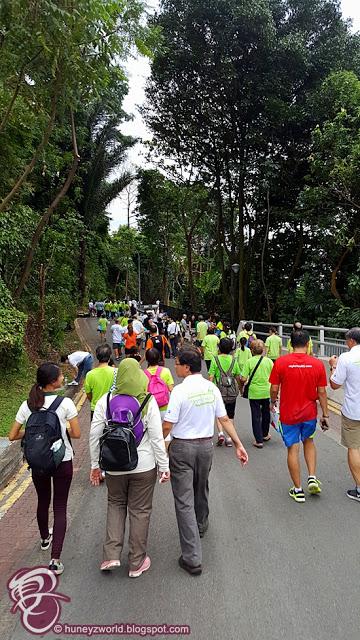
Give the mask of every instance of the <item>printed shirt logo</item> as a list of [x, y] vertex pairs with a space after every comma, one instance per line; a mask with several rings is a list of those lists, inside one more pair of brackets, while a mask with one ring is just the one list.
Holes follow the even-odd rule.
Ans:
[[54, 625], [59, 619], [61, 612], [61, 606], [60, 601], [71, 602], [69, 597], [55, 591], [58, 585], [58, 577], [46, 567], [40, 566], [31, 568], [23, 568], [16, 572], [8, 581], [7, 586], [10, 598], [14, 603], [11, 609], [11, 614], [20, 611], [22, 626], [31, 633], [39, 635], [43, 634], [52, 629]]
[[198, 407], [206, 405], [210, 405], [214, 404], [215, 400], [214, 392], [210, 389], [206, 392], [203, 392], [191, 394], [189, 394], [188, 398], [192, 405]]

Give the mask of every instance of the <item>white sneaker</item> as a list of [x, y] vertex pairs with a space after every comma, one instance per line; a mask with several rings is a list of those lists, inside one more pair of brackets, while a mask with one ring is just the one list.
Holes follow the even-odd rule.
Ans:
[[49, 564], [49, 570], [58, 575], [62, 574], [64, 570], [64, 566], [62, 562], [60, 560], [56, 560], [52, 559]]
[[69, 382], [67, 386], [78, 386], [79, 384], [76, 380], [72, 380], [74, 381]]
[[45, 551], [46, 550], [49, 548], [52, 541], [53, 535], [53, 529], [51, 528], [49, 528], [49, 534], [47, 538], [45, 539], [41, 539], [41, 550]]

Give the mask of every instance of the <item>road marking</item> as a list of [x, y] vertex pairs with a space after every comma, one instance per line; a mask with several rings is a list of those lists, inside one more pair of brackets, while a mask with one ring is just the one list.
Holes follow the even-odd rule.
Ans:
[[[0, 508], [0, 520], [20, 497], [21, 497], [31, 483], [32, 481], [31, 475], [24, 478], [22, 478], [28, 470], [28, 466], [25, 462], [16, 475], [4, 489], [0, 494], [0, 504], [8, 496], [9, 496], [5, 503]], [[85, 392], [83, 389], [79, 392], [76, 404], [76, 408], [79, 413], [87, 397]], [[19, 485], [20, 478], [21, 480]]]
[[337, 403], [329, 399], [328, 400], [328, 405], [330, 410], [337, 415], [341, 416], [342, 414], [341, 415], [340, 405]]

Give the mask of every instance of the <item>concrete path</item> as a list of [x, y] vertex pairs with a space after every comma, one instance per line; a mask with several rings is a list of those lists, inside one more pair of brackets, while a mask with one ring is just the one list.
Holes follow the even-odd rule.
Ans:
[[[360, 564], [359, 543], [360, 505], [347, 499], [344, 492], [352, 485], [346, 465], [346, 451], [338, 443], [338, 417], [332, 415], [333, 430], [329, 437], [319, 432], [316, 440], [319, 454], [318, 474], [323, 484], [323, 495], [308, 497], [304, 505], [293, 503], [287, 495], [289, 484], [284, 448], [277, 433], [261, 452], [251, 447], [250, 417], [247, 400], [238, 399], [236, 423], [239, 434], [250, 454], [249, 467], [241, 469], [232, 449], [216, 448], [210, 482], [210, 527], [203, 541], [204, 567], [202, 576], [195, 578], [188, 576], [177, 565], [180, 549], [170, 485], [156, 486], [148, 550], [152, 560], [151, 570], [136, 581], [127, 578], [127, 547], [123, 550], [122, 567], [115, 574], [105, 575], [99, 572], [103, 539], [106, 504], [106, 487], [92, 488], [88, 481], [89, 465], [86, 439], [89, 423], [87, 402], [81, 412], [81, 424], [85, 439], [77, 444], [77, 454], [74, 461], [77, 472], [73, 483], [69, 508], [70, 521], [63, 554], [65, 569], [58, 590], [71, 598], [71, 602], [63, 605], [60, 621], [62, 625], [133, 623], [140, 625], [190, 625], [193, 640], [214, 640], [220, 638], [235, 640], [360, 640], [360, 630], [358, 609]], [[0, 545], [6, 544], [11, 557], [19, 533], [22, 542], [12, 566], [7, 568], [6, 581], [15, 569], [47, 563], [48, 555], [40, 552], [35, 519], [35, 496], [31, 485], [0, 523]], [[19, 623], [19, 614], [11, 615], [8, 594], [4, 591], [0, 606], [3, 639], [19, 640], [31, 637]], [[96, 341], [96, 320], [81, 320], [81, 329], [90, 345]], [[47, 638], [75, 637], [74, 628], [72, 635], [48, 633]], [[29, 537], [23, 536], [29, 526]], [[118, 637], [108, 632], [105, 637]]]

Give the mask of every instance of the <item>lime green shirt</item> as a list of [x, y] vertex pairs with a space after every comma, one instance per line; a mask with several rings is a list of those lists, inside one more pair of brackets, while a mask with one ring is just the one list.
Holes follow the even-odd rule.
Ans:
[[196, 328], [197, 333], [196, 338], [197, 336], [197, 340], [202, 342], [206, 336], [207, 334], [208, 326], [206, 322], [204, 321], [199, 321], [197, 325], [197, 330]]
[[128, 324], [128, 318], [126, 317], [124, 317], [120, 319], [120, 322], [121, 326], [127, 326]]
[[243, 351], [241, 347], [236, 350], [235, 355], [240, 371], [240, 372], [242, 376], [243, 369], [245, 364], [247, 360], [249, 360], [252, 356], [250, 349], [248, 347], [244, 347]]
[[247, 341], [248, 340], [251, 335], [254, 339], [255, 340], [257, 339], [256, 334], [252, 331], [248, 332], [245, 330], [243, 330], [238, 334], [237, 341], [240, 342], [240, 339], [244, 337]]
[[109, 392], [113, 384], [116, 369], [107, 365], [106, 367], [97, 367], [88, 372], [85, 379], [84, 388], [87, 394], [92, 393], [91, 404], [91, 410], [93, 411], [98, 400], [105, 394]]
[[108, 323], [108, 320], [105, 318], [100, 318], [98, 322], [98, 325], [101, 331], [106, 331]]
[[281, 354], [282, 346], [282, 340], [280, 336], [275, 334], [271, 334], [266, 340], [265, 345], [268, 350], [267, 356], [271, 359], [274, 360], [278, 358]]
[[[218, 358], [222, 369], [225, 373], [229, 370], [233, 357], [229, 354], [219, 354]], [[218, 383], [220, 379], [220, 372], [215, 357], [213, 357], [210, 367], [209, 372], [209, 376], [214, 376], [215, 383]], [[236, 377], [241, 375], [238, 363], [236, 357], [235, 360], [231, 375]]]
[[[307, 355], [313, 355], [313, 343], [311, 337], [310, 338], [307, 349]], [[287, 349], [288, 353], [293, 353], [294, 350], [291, 344], [291, 340], [289, 339], [288, 338], [287, 345]]]
[[[264, 357], [257, 370], [251, 382], [248, 395], [249, 399], [265, 399], [270, 398], [270, 385], [269, 378], [273, 367], [273, 363], [268, 357]], [[250, 376], [261, 356], [260, 355], [256, 355], [247, 360], [244, 366], [242, 373], [242, 377], [249, 379]]]
[[202, 342], [202, 346], [204, 349], [204, 359], [207, 360], [211, 360], [213, 356], [218, 354], [218, 346], [219, 340], [218, 336], [217, 336], [213, 334], [208, 334], [210, 335], [206, 335]]

